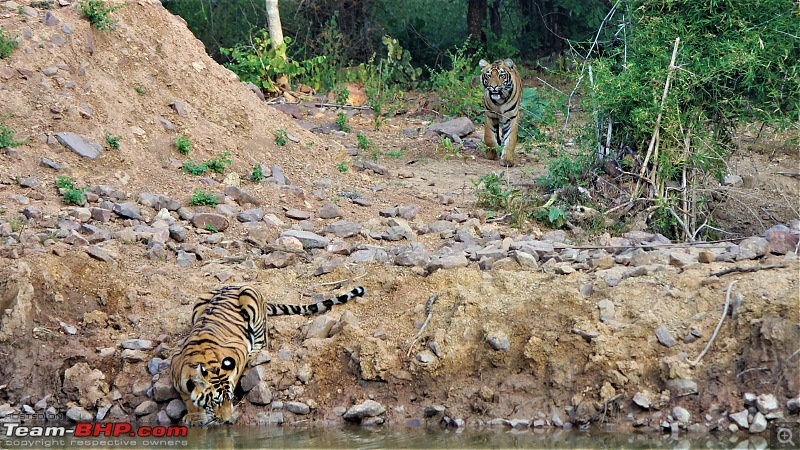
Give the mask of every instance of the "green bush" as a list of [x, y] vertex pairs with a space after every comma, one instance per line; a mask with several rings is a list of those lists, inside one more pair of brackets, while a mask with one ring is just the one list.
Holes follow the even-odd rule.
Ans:
[[361, 134], [357, 134], [357, 148], [360, 150], [365, 150], [369, 149], [372, 145], [371, 141], [364, 135]]
[[342, 162], [336, 164], [336, 166], [337, 170], [341, 173], [344, 173], [348, 171], [349, 167], [347, 162], [346, 161], [342, 161]]
[[180, 154], [184, 155], [188, 155], [191, 149], [191, 142], [187, 136], [174, 137], [174, 141], [176, 148]]
[[439, 111], [444, 114], [454, 116], [467, 116], [473, 118], [482, 117], [482, 90], [475, 87], [474, 82], [480, 71], [474, 56], [470, 56], [467, 50], [470, 44], [468, 40], [463, 46], [447, 53], [450, 63], [449, 68], [430, 69], [430, 89], [436, 92], [441, 101]]
[[9, 127], [3, 122], [8, 116], [0, 117], [0, 148], [9, 147], [17, 147], [25, 144], [29, 141], [15, 141], [14, 136], [16, 130]]
[[228, 57], [232, 62], [223, 64], [238, 75], [243, 82], [251, 82], [266, 92], [275, 92], [277, 79], [284, 75], [292, 79], [310, 72], [314, 71], [316, 67], [325, 61], [325, 56], [317, 56], [308, 60], [296, 61], [287, 56], [287, 45], [291, 44], [292, 40], [289, 36], [284, 37], [284, 42], [274, 49], [271, 40], [267, 31], [263, 29], [251, 39], [252, 44], [240, 44], [232, 48], [220, 48], [221, 54]]
[[280, 129], [276, 131], [275, 143], [280, 147], [285, 146], [288, 142], [288, 138], [287, 133], [285, 130]]
[[230, 152], [221, 152], [216, 159], [206, 161], [200, 164], [196, 163], [195, 161], [190, 159], [189, 161], [182, 164], [182, 172], [198, 176], [204, 174], [209, 171], [222, 174], [232, 163], [230, 159]]
[[82, 189], [68, 188], [67, 187], [62, 198], [66, 204], [72, 204], [80, 206], [84, 205], [86, 202], [86, 198], [85, 194], [86, 190], [85, 188]]
[[265, 178], [264, 174], [260, 165], [257, 164], [253, 166], [250, 176], [251, 181], [255, 183], [257, 183], [261, 182]]
[[189, 203], [192, 205], [197, 206], [203, 205], [210, 206], [215, 206], [218, 201], [218, 197], [214, 195], [212, 191], [200, 188], [196, 188], [194, 191]]
[[116, 150], [120, 148], [119, 140], [120, 141], [122, 137], [123, 136], [113, 136], [106, 131], [105, 138], [109, 148]]
[[349, 124], [349, 120], [345, 112], [340, 111], [337, 116], [336, 122], [340, 130], [346, 133], [350, 132], [351, 128]]
[[80, 0], [77, 4], [81, 11], [87, 18], [91, 24], [95, 25], [99, 30], [110, 31], [115, 30], [118, 20], [109, 18], [108, 15], [113, 12], [124, 7], [124, 4], [118, 4], [106, 7], [104, 0]]
[[58, 176], [56, 180], [56, 187], [60, 189], [73, 189], [74, 187], [74, 180], [72, 177], [62, 176]]
[[18, 44], [15, 37], [13, 37], [6, 33], [4, 29], [0, 27], [0, 59], [4, 59], [9, 57], [17, 46]]
[[537, 183], [549, 190], [553, 190], [573, 186], [587, 186], [589, 179], [589, 173], [592, 168], [592, 158], [587, 152], [582, 152], [574, 156], [563, 154], [550, 159], [546, 162], [547, 168], [547, 174], [539, 177]]

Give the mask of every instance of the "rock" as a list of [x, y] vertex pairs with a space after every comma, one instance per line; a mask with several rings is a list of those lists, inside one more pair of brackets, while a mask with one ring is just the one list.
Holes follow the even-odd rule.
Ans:
[[284, 402], [284, 409], [295, 414], [302, 415], [306, 415], [310, 413], [310, 407], [304, 403], [298, 402]]
[[766, 430], [767, 426], [767, 421], [765, 417], [761, 412], [757, 412], [753, 418], [753, 422], [750, 426], [748, 430], [751, 433], [760, 433]]
[[649, 409], [651, 404], [649, 397], [646, 393], [637, 392], [633, 398], [633, 402], [638, 406], [644, 409]]
[[141, 339], [128, 339], [130, 340], [122, 341], [121, 345], [123, 349], [144, 350], [150, 350], [154, 347], [152, 341]]
[[597, 303], [600, 313], [600, 320], [605, 323], [612, 322], [615, 318], [615, 308], [613, 302], [607, 299], [603, 299]]
[[786, 404], [786, 407], [791, 414], [796, 414], [800, 413], [800, 396], [794, 398], [789, 400]]
[[260, 201], [250, 194], [242, 190], [240, 187], [231, 185], [226, 185], [224, 189], [224, 194], [231, 197], [240, 205], [251, 204], [255, 206], [260, 206]]
[[284, 416], [282, 412], [270, 412], [266, 413], [257, 413], [256, 420], [258, 425], [279, 425], [284, 423]]
[[95, 418], [92, 414], [82, 407], [74, 406], [67, 409], [66, 414], [67, 418], [75, 422], [90, 422]]
[[108, 385], [105, 380], [105, 375], [99, 369], [91, 369], [87, 363], [82, 362], [76, 364], [65, 370], [62, 390], [70, 399], [79, 401], [81, 406], [89, 408], [94, 408], [102, 398], [104, 398], [108, 392]]
[[247, 394], [246, 398], [250, 403], [258, 405], [266, 405], [271, 403], [273, 399], [273, 395], [266, 382], [262, 381], [252, 389]]
[[575, 410], [575, 414], [574, 421], [579, 424], [583, 424], [591, 422], [597, 418], [597, 411], [594, 405], [594, 402], [584, 401], [579, 403]]
[[538, 270], [538, 259], [535, 255], [519, 250], [514, 250], [512, 254], [513, 254], [514, 260], [522, 267], [534, 270]]
[[267, 268], [282, 268], [287, 267], [295, 262], [296, 258], [294, 254], [292, 253], [280, 251], [274, 251], [263, 257], [263, 262]]
[[712, 251], [708, 250], [702, 250], [698, 255], [698, 259], [700, 263], [702, 263], [706, 264], [714, 262], [716, 258], [716, 254]]
[[173, 420], [177, 420], [181, 419], [186, 412], [186, 406], [181, 398], [177, 398], [170, 401], [167, 405], [165, 409], [167, 416]]
[[179, 101], [173, 101], [169, 103], [169, 105], [178, 116], [183, 116], [185, 113], [185, 105], [183, 102]]
[[328, 242], [326, 238], [311, 232], [294, 230], [288, 230], [281, 233], [280, 236], [283, 237], [287, 236], [296, 238], [302, 243], [304, 248], [308, 249], [317, 248], [325, 248]]
[[742, 184], [744, 179], [740, 176], [736, 174], [728, 174], [726, 175], [725, 175], [721, 183], [724, 186], [738, 186]]
[[298, 209], [293, 209], [286, 210], [285, 215], [286, 217], [297, 220], [306, 220], [310, 218], [311, 217], [309, 213]]
[[354, 236], [360, 232], [363, 227], [359, 224], [354, 222], [342, 221], [337, 221], [328, 225], [323, 231], [324, 233], [329, 234], [333, 234], [338, 237], [343, 238]]
[[263, 219], [264, 215], [263, 209], [258, 208], [250, 209], [242, 211], [237, 214], [237, 220], [240, 222], [257, 222]]
[[142, 218], [140, 213], [141, 211], [140, 206], [135, 203], [131, 202], [124, 202], [122, 203], [118, 203], [113, 205], [112, 211], [121, 217], [129, 219], [140, 220]]
[[197, 254], [187, 252], [183, 250], [178, 250], [176, 253], [176, 262], [179, 268], [186, 268], [190, 266], [197, 261]]
[[41, 183], [36, 176], [30, 176], [20, 180], [19, 185], [22, 187], [33, 189], [38, 189], [41, 185]]
[[344, 260], [340, 259], [333, 259], [325, 262], [316, 268], [313, 273], [313, 276], [320, 276], [332, 272], [344, 264]]
[[417, 215], [421, 208], [420, 206], [412, 203], [406, 203], [397, 207], [397, 215], [406, 220], [412, 220]]
[[337, 205], [329, 202], [323, 205], [318, 212], [318, 216], [323, 219], [329, 219], [338, 218], [342, 216]]
[[63, 322], [59, 322], [59, 325], [66, 334], [71, 335], [75, 335], [77, 332], [77, 328], [73, 326], [71, 326]]
[[765, 236], [769, 243], [770, 252], [781, 255], [791, 253], [796, 253], [798, 248], [799, 235], [791, 233], [788, 227], [776, 225], [765, 232]]
[[147, 360], [148, 356], [146, 352], [138, 350], [124, 349], [120, 355], [121, 359], [131, 362], [138, 362]]
[[691, 414], [684, 408], [679, 406], [675, 406], [672, 411], [672, 414], [675, 419], [682, 424], [688, 424], [691, 418]]
[[230, 224], [229, 220], [223, 215], [215, 213], [198, 213], [193, 216], [192, 223], [196, 228], [216, 230], [216, 231], [221, 232], [227, 229]]
[[326, 315], [322, 315], [315, 318], [310, 324], [306, 334], [306, 339], [315, 338], [327, 338], [331, 329], [336, 322], [337, 321], [330, 316]]
[[669, 348], [677, 344], [677, 343], [668, 330], [662, 325], [657, 328], [655, 333], [658, 340], [661, 344]]
[[98, 143], [84, 136], [69, 132], [60, 132], [55, 135], [56, 139], [63, 145], [72, 151], [83, 157], [94, 159], [100, 156], [103, 152], [102, 146]]
[[739, 254], [736, 259], [739, 260], [744, 260], [755, 259], [764, 256], [768, 251], [769, 247], [769, 243], [766, 239], [759, 237], [752, 237], [745, 239], [739, 243]]
[[105, 223], [111, 220], [111, 215], [112, 211], [108, 209], [102, 208], [94, 207], [90, 209], [91, 218], [94, 220]]
[[778, 409], [779, 407], [776, 397], [772, 394], [762, 394], [757, 397], [756, 401], [756, 405], [759, 411], [763, 414], [767, 414]]
[[288, 180], [285, 176], [280, 166], [276, 165], [273, 165], [271, 170], [272, 178], [280, 185], [288, 185], [292, 183]]
[[424, 415], [428, 418], [436, 416], [440, 414], [442, 414], [446, 411], [446, 407], [441, 405], [429, 405], [424, 408]]
[[244, 374], [240, 381], [242, 389], [246, 392], [250, 391], [263, 381], [265, 380], [266, 376], [266, 369], [263, 365], [259, 365], [249, 368]]
[[416, 360], [424, 364], [429, 364], [435, 362], [437, 358], [434, 353], [430, 350], [423, 350], [416, 355]]
[[142, 416], [146, 415], [151, 414], [156, 411], [158, 407], [157, 403], [151, 400], [145, 400], [137, 406], [133, 413], [137, 416]]
[[746, 429], [749, 427], [748, 418], [748, 410], [746, 409], [738, 413], [734, 414], [729, 414], [729, 418], [741, 429]]
[[431, 124], [427, 129], [425, 133], [427, 135], [440, 134], [445, 136], [456, 142], [460, 142], [462, 137], [472, 133], [475, 129], [470, 119], [466, 117], [460, 117], [444, 122]]
[[370, 170], [376, 174], [380, 175], [384, 175], [388, 174], [388, 170], [385, 166], [375, 163], [368, 161], [363, 162], [363, 169]]
[[468, 259], [462, 254], [458, 254], [456, 255], [451, 255], [433, 259], [428, 265], [426, 269], [429, 273], [439, 269], [451, 269], [461, 267], [466, 267], [469, 263]]
[[504, 332], [500, 331], [496, 331], [487, 336], [486, 341], [493, 350], [498, 351], [508, 351], [510, 348], [510, 344], [507, 336]]
[[162, 402], [173, 399], [179, 398], [179, 394], [175, 388], [169, 373], [163, 373], [153, 386], [152, 395], [153, 401]]
[[682, 379], [671, 379], [666, 382], [668, 388], [675, 394], [684, 394], [692, 392], [697, 392], [697, 383], [692, 380], [686, 379], [680, 378]]
[[147, 364], [148, 371], [151, 375], [155, 375], [165, 370], [170, 367], [171, 363], [169, 360], [165, 360], [158, 357], [153, 357]]
[[672, 251], [669, 255], [669, 263], [674, 266], [681, 267], [685, 267], [689, 266], [698, 262], [698, 258], [697, 256], [679, 251]]
[[374, 417], [384, 413], [385, 412], [385, 408], [377, 402], [373, 400], [367, 400], [361, 404], [352, 406], [344, 415], [344, 420], [356, 422], [368, 417]]

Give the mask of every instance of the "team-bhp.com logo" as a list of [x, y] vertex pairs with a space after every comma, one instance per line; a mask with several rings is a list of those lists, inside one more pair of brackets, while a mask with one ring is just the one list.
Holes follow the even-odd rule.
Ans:
[[186, 426], [142, 426], [134, 428], [128, 423], [79, 423], [73, 426], [24, 426], [12, 423], [4, 423], [1, 443], [9, 447], [23, 447], [32, 448], [59, 446], [142, 446], [146, 447], [157, 446], [188, 446]]

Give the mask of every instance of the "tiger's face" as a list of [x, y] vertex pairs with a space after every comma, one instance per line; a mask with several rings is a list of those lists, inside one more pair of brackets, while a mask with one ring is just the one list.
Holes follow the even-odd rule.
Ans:
[[215, 423], [223, 423], [231, 420], [233, 413], [233, 404], [234, 388], [242, 370], [235, 357], [218, 355], [214, 352], [207, 352], [203, 354], [197, 354], [181, 360], [174, 356], [172, 368], [173, 381], [187, 407], [187, 413], [183, 420], [188, 424], [204, 426]]
[[484, 90], [484, 97], [497, 104], [505, 102], [511, 95], [513, 91], [514, 76], [516, 72], [514, 62], [510, 59], [496, 61], [491, 64], [484, 60], [480, 60], [479, 65], [482, 69], [481, 79]]

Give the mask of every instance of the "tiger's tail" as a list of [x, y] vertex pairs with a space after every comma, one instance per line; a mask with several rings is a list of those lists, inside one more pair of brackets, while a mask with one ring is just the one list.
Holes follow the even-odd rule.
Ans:
[[365, 287], [359, 286], [347, 293], [324, 300], [321, 302], [304, 305], [294, 304], [285, 304], [267, 303], [265, 304], [267, 316], [292, 315], [311, 315], [329, 310], [333, 305], [344, 304], [354, 298], [365, 295]]

